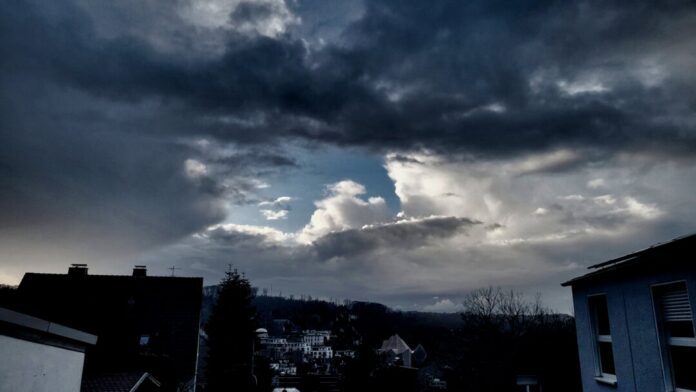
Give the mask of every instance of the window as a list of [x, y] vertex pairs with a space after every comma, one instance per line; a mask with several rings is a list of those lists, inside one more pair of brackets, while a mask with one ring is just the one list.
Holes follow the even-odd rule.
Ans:
[[677, 391], [696, 391], [696, 374], [693, 370], [696, 363], [696, 337], [694, 329], [692, 310], [685, 281], [672, 284], [656, 286], [653, 291], [663, 346], [663, 354], [666, 370], [665, 374], [671, 377], [672, 387]]
[[606, 381], [613, 384], [616, 384], [616, 374], [613, 350], [613, 345], [610, 327], [607, 300], [606, 295], [594, 295], [589, 298], [589, 305], [596, 351], [596, 372], [598, 377], [598, 381]]

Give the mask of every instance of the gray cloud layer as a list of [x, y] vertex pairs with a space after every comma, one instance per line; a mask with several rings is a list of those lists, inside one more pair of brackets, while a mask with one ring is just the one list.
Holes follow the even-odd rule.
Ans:
[[[625, 156], [645, 157], [647, 168], [661, 161], [692, 166], [696, 150], [696, 77], [696, 8], [692, 2], [590, 1], [507, 2], [503, 1], [390, 1], [342, 2], [334, 8], [316, 0], [285, 3], [281, 0], [212, 2], [221, 8], [211, 13], [192, 0], [100, 2], [78, 0], [0, 2], [0, 246], [6, 250], [5, 264], [20, 265], [25, 258], [68, 260], [98, 257], [115, 259], [182, 239], [226, 218], [229, 205], [260, 202], [254, 193], [262, 176], [297, 166], [281, 145], [287, 141], [364, 147], [378, 152], [399, 151], [405, 153], [425, 149], [451, 160], [503, 160], [556, 151], [582, 151], [523, 168], [517, 176], [560, 175], [565, 172], [600, 169]], [[418, 224], [346, 231], [321, 237], [310, 248], [322, 260], [357, 249], [372, 254], [403, 237], [422, 247], [474, 222], [463, 217]], [[627, 218], [569, 210], [567, 206], [544, 205], [540, 213], [603, 228], [620, 227]], [[411, 209], [427, 211], [434, 201], [412, 196]], [[257, 237], [234, 238], [250, 246]], [[49, 254], [59, 247], [65, 254]]]
[[313, 243], [320, 260], [326, 260], [336, 257], [354, 257], [379, 250], [398, 249], [412, 249], [427, 245], [438, 239], [449, 238], [461, 230], [480, 223], [466, 218], [448, 217], [437, 217], [414, 221], [406, 221], [390, 224], [373, 226], [360, 229], [351, 229], [327, 234]]

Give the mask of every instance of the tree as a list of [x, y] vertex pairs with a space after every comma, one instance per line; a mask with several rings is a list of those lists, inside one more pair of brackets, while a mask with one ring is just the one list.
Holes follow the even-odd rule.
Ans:
[[462, 316], [469, 328], [494, 330], [507, 335], [516, 336], [524, 335], [530, 328], [547, 322], [551, 316], [551, 312], [543, 306], [540, 296], [536, 296], [534, 301], [527, 301], [523, 294], [512, 290], [506, 292], [500, 288], [487, 287], [478, 289], [471, 292], [463, 299], [464, 312]]
[[206, 372], [207, 382], [206, 391], [216, 392], [221, 391], [254, 391], [255, 381], [252, 374], [252, 362], [254, 348], [256, 323], [256, 311], [252, 304], [254, 295], [251, 285], [247, 279], [235, 270], [226, 273], [219, 286], [217, 297], [208, 322], [205, 327], [209, 347], [206, 365]]
[[17, 304], [17, 287], [3, 284], [0, 284], [0, 306], [8, 308], [14, 308]]
[[554, 314], [542, 305], [541, 298], [537, 295], [533, 301], [528, 300], [519, 292], [502, 290], [501, 288], [488, 287], [475, 290], [468, 294], [463, 301], [464, 311], [462, 315], [464, 325], [460, 332], [461, 350], [456, 373], [458, 378], [456, 388], [471, 391], [497, 391], [514, 389], [515, 376], [521, 374], [537, 375], [545, 390], [576, 391], [580, 389], [573, 317], [565, 315]]

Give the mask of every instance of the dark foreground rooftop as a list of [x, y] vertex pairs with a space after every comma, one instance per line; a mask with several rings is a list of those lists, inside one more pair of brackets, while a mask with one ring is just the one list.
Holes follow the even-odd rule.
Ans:
[[198, 338], [203, 278], [148, 276], [145, 268], [140, 266], [135, 268], [132, 275], [90, 275], [85, 265], [73, 265], [67, 274], [26, 273], [18, 289], [18, 305], [20, 311], [99, 336], [96, 346], [88, 350], [85, 365], [85, 376], [109, 373], [149, 373], [166, 385], [189, 382], [195, 375], [197, 362]]
[[600, 263], [589, 266], [588, 269], [595, 270], [589, 273], [562, 283], [562, 286], [571, 286], [583, 282], [608, 276], [618, 276], [629, 272], [639, 268], [666, 268], [673, 264], [687, 261], [682, 255], [693, 255], [693, 251], [696, 250], [696, 234], [692, 234], [681, 237], [679, 237], [668, 242], [656, 244], [648, 248]]

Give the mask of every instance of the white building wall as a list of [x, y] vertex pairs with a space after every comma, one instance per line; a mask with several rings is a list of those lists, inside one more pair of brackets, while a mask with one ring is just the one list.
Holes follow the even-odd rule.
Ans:
[[0, 392], [79, 392], [84, 362], [84, 353], [27, 341], [6, 336], [0, 334]]

